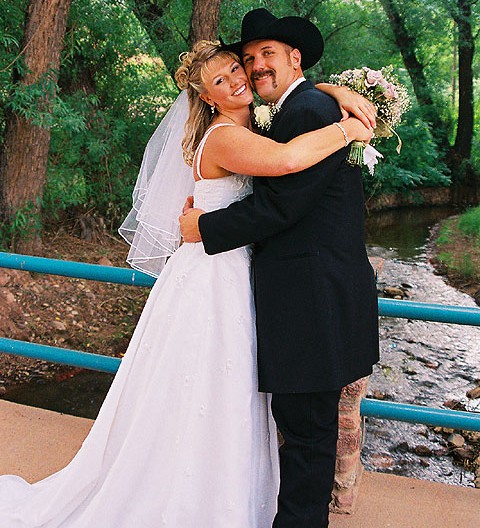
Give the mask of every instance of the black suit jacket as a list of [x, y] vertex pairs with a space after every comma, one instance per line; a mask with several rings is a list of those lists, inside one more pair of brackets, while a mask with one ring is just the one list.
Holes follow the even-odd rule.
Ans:
[[[206, 252], [212, 255], [254, 242], [255, 297], [257, 314], [259, 385], [260, 391], [281, 393], [312, 392], [338, 389], [359, 378], [371, 374], [372, 366], [378, 359], [378, 331], [377, 298], [373, 270], [368, 260], [364, 244], [364, 200], [360, 167], [350, 167], [345, 161], [348, 149], [344, 148], [318, 164], [302, 172], [275, 178], [254, 178], [254, 193], [224, 209], [201, 215], [199, 224]], [[307, 81], [300, 84], [287, 98], [274, 118], [268, 136], [280, 142], [286, 142], [302, 133], [326, 126], [341, 119], [341, 114], [335, 101]]]

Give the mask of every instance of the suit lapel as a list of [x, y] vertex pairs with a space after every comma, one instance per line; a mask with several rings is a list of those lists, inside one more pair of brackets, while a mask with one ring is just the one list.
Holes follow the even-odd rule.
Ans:
[[273, 117], [270, 129], [268, 131], [265, 135], [270, 138], [274, 138], [275, 129], [280, 120], [281, 115], [282, 115], [284, 110], [295, 97], [299, 94], [306, 90], [314, 88], [313, 82], [306, 80], [298, 85], [287, 97], [283, 103], [279, 112], [276, 113]]

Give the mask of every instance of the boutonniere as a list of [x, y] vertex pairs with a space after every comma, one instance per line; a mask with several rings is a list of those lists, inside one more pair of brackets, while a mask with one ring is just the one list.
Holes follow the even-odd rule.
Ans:
[[254, 119], [257, 126], [263, 130], [269, 130], [273, 119], [274, 115], [280, 111], [280, 107], [272, 103], [271, 104], [258, 106], [254, 110]]

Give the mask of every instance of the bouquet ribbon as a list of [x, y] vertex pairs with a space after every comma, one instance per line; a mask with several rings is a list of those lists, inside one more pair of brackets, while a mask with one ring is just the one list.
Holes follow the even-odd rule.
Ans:
[[373, 177], [374, 173], [375, 166], [378, 162], [378, 158], [383, 158], [383, 155], [373, 147], [371, 145], [367, 144], [364, 149], [363, 156], [363, 160], [364, 164], [368, 167], [370, 173]]

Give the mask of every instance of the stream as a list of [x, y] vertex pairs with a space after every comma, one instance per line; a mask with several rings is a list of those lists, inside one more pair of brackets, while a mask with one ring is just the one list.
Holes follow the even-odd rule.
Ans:
[[[382, 317], [380, 323], [381, 358], [370, 379], [367, 396], [400, 402], [440, 407], [448, 400], [456, 400], [466, 405], [469, 410], [480, 410], [480, 400], [468, 401], [465, 394], [480, 378], [480, 328]], [[408, 292], [410, 300], [454, 305], [475, 306], [473, 299], [447, 285], [441, 277], [435, 275], [426, 255], [426, 244], [431, 226], [454, 213], [452, 209], [440, 207], [402, 209], [375, 214], [367, 218], [367, 242], [369, 255], [385, 259], [378, 280], [378, 287], [403, 285]], [[474, 475], [455, 463], [447, 451], [445, 436], [426, 426], [369, 418], [365, 422], [365, 433], [362, 461], [367, 470], [385, 472], [463, 486], [473, 486]], [[5, 398], [17, 402], [94, 419], [114, 376], [97, 372], [85, 371], [61, 382], [25, 385], [11, 391]], [[426, 456], [416, 454], [426, 451], [430, 454]]]
[[[380, 317], [380, 361], [375, 367], [369, 382], [367, 396], [405, 403], [443, 408], [445, 401], [457, 401], [468, 410], [480, 412], [480, 400], [467, 400], [466, 391], [476, 386], [480, 377], [480, 328], [476, 327]], [[408, 300], [452, 305], [477, 306], [471, 297], [456, 290], [445, 283], [442, 277], [435, 275], [426, 255], [426, 244], [430, 228], [443, 217], [452, 213], [445, 209], [430, 208], [413, 210], [409, 209], [375, 215], [367, 220], [367, 237], [369, 255], [385, 258], [384, 263], [378, 278], [378, 289], [388, 286], [403, 286], [408, 292]], [[446, 483], [473, 487], [473, 473], [454, 463], [448, 452], [446, 437], [427, 426], [369, 418], [365, 422], [365, 435], [362, 461], [366, 469]]]

